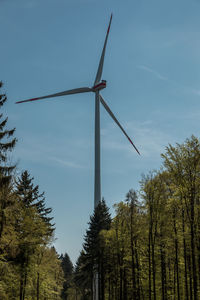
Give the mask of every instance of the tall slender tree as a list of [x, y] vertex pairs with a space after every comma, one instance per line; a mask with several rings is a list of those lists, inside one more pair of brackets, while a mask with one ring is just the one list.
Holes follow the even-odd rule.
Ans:
[[69, 298], [69, 290], [72, 285], [72, 279], [73, 269], [73, 265], [68, 254], [66, 253], [60, 257], [62, 270], [63, 270], [64, 278], [65, 281], [64, 281], [62, 293], [62, 299], [64, 300], [68, 300]]
[[[21, 173], [21, 177], [16, 180], [16, 194], [17, 200], [21, 207], [21, 214], [17, 220], [16, 225], [16, 229], [18, 230], [21, 243], [19, 243], [19, 249], [18, 260], [21, 272], [20, 285], [20, 300], [24, 300], [26, 291], [27, 281], [32, 256], [37, 252], [38, 246], [48, 244], [53, 232], [54, 228], [51, 222], [52, 218], [47, 216], [52, 210], [45, 207], [44, 198], [44, 193], [39, 194], [39, 185], [34, 186], [33, 180], [27, 170]], [[37, 274], [37, 295], [39, 295], [40, 277], [39, 267], [38, 269]]]
[[[12, 177], [13, 170], [15, 169], [15, 165], [10, 165], [9, 158], [9, 154], [13, 149], [15, 146], [16, 142], [16, 138], [14, 137], [15, 129], [15, 128], [11, 129], [7, 129], [7, 123], [8, 119], [7, 117], [5, 118], [1, 112], [0, 114], [0, 191], [1, 189], [0, 198], [0, 239], [1, 239], [4, 226], [6, 220], [5, 211], [6, 207], [10, 205], [11, 204], [7, 197]], [[0, 92], [0, 109], [2, 109], [3, 105], [6, 103], [7, 99], [6, 94]], [[0, 91], [2, 88], [3, 84], [4, 83], [0, 82]]]
[[[81, 278], [81, 274], [83, 274], [83, 269], [85, 274], [87, 273], [87, 281], [89, 286], [90, 294], [91, 296], [93, 289], [93, 278], [94, 274], [97, 270], [98, 275], [99, 295], [99, 299], [105, 300], [105, 278], [107, 270], [107, 263], [105, 257], [105, 245], [101, 235], [101, 231], [110, 229], [111, 219], [110, 215], [109, 210], [104, 200], [103, 199], [95, 209], [93, 214], [90, 218], [89, 227], [84, 238], [83, 251], [81, 252], [81, 256], [78, 261], [78, 266], [75, 271], [75, 278]], [[94, 273], [94, 267], [97, 268]]]
[[129, 210], [128, 217], [128, 221], [130, 236], [131, 259], [132, 273], [132, 291], [133, 299], [139, 300], [140, 298], [140, 270], [138, 261], [137, 256], [137, 246], [136, 248], [137, 240], [136, 242], [138, 232], [137, 231], [137, 217], [138, 213], [139, 205], [137, 194], [132, 188], [127, 194], [126, 197], [126, 201], [128, 205]]

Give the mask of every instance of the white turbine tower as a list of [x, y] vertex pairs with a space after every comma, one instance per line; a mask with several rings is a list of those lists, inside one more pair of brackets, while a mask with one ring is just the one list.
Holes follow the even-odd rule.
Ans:
[[101, 200], [101, 190], [100, 157], [100, 102], [106, 110], [111, 117], [119, 127], [132, 145], [134, 147], [138, 154], [140, 154], [138, 150], [119, 122], [103, 98], [98, 92], [106, 87], [106, 80], [101, 80], [103, 68], [105, 53], [107, 42], [111, 24], [112, 18], [112, 13], [111, 15], [103, 48], [96, 76], [94, 83], [92, 87], [83, 87], [69, 90], [49, 95], [25, 100], [16, 102], [17, 104], [22, 103], [40, 100], [73, 94], [83, 93], [87, 92], [91, 92], [95, 93], [95, 168], [94, 191], [94, 207], [95, 209]]
[[[100, 102], [106, 110], [111, 117], [119, 127], [132, 145], [134, 147], [138, 154], [140, 154], [138, 150], [119, 122], [103, 98], [98, 92], [106, 87], [106, 80], [101, 80], [103, 68], [106, 47], [109, 33], [112, 19], [112, 13], [111, 15], [104, 44], [96, 76], [94, 83], [92, 87], [83, 87], [69, 90], [49, 95], [25, 100], [16, 102], [17, 104], [27, 102], [45, 99], [73, 94], [83, 93], [87, 92], [91, 92], [95, 93], [95, 168], [94, 191], [94, 208], [97, 207], [101, 200], [101, 186], [100, 165]], [[93, 300], [98, 300], [99, 298], [98, 265], [94, 265], [93, 291]]]

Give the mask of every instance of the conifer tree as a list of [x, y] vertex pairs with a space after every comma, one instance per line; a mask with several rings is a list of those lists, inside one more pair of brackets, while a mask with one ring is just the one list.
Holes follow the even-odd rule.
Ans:
[[79, 299], [84, 300], [89, 299], [91, 298], [91, 294], [92, 286], [91, 288], [92, 274], [92, 270], [93, 272], [92, 266], [89, 265], [88, 258], [85, 252], [83, 250], [81, 251], [76, 263], [74, 273], [74, 278], [73, 278], [75, 286], [76, 291], [76, 295], [80, 295], [81, 298]]
[[[101, 237], [100, 232], [103, 230], [110, 230], [111, 218], [108, 207], [107, 208], [104, 198], [95, 209], [94, 214], [90, 217], [89, 228], [86, 232], [85, 238], [84, 239], [85, 241], [83, 245], [84, 250], [86, 254], [89, 272], [91, 274], [93, 274], [93, 269], [95, 265], [98, 266], [99, 294], [99, 299], [104, 300], [105, 280], [106, 266], [106, 262], [104, 258], [105, 253], [104, 248], [105, 248], [103, 240]], [[91, 282], [91, 288], [92, 286], [92, 280]]]
[[[2, 112], [0, 115], [0, 187], [10, 182], [12, 172], [15, 167], [16, 166], [12, 166], [8, 165], [8, 155], [9, 151], [12, 151], [15, 146], [16, 142], [16, 138], [13, 137], [13, 136], [15, 132], [15, 128], [13, 129], [6, 129], [8, 118], [4, 118]], [[7, 100], [7, 98], [5, 94], [0, 94], [0, 109], [4, 105]], [[0, 82], [0, 89], [2, 88], [3, 84], [4, 83]]]
[[39, 215], [48, 227], [48, 234], [50, 235], [53, 233], [54, 229], [54, 224], [50, 224], [53, 218], [48, 216], [52, 211], [52, 208], [46, 208], [45, 204], [45, 200], [44, 193], [39, 193], [39, 187], [37, 184], [35, 187], [33, 183], [34, 177], [30, 177], [30, 175], [26, 169], [23, 173], [22, 171], [21, 177], [17, 179], [16, 184], [16, 193], [20, 201], [22, 201], [23, 205], [26, 207], [35, 207]]
[[[44, 199], [44, 193], [39, 194], [39, 185], [34, 186], [33, 181], [28, 171], [23, 171], [21, 176], [16, 182], [16, 194], [17, 200], [21, 207], [18, 218], [16, 224], [16, 228], [19, 233], [20, 240], [19, 245], [18, 263], [20, 267], [21, 278], [20, 279], [20, 300], [24, 300], [26, 291], [27, 281], [29, 271], [32, 258], [37, 251], [40, 245], [47, 245], [52, 235], [54, 229], [51, 223], [52, 218], [48, 217], [48, 215], [51, 211], [51, 209], [45, 207]], [[38, 287], [40, 286], [40, 273], [38, 269], [37, 273], [37, 277]], [[38, 295], [39, 293], [39, 287], [38, 289]]]
[[[16, 142], [16, 138], [13, 137], [15, 132], [15, 128], [13, 129], [6, 129], [8, 118], [4, 118], [2, 112], [0, 115], [0, 187], [1, 191], [0, 200], [0, 238], [1, 240], [4, 225], [5, 221], [5, 208], [11, 204], [8, 200], [7, 196], [12, 176], [12, 173], [15, 167], [14, 164], [12, 167], [9, 163], [9, 158], [8, 154], [12, 151], [15, 146]], [[6, 102], [7, 98], [5, 94], [0, 93], [0, 110]], [[4, 83], [0, 82], [0, 89], [2, 88], [3, 84]]]
[[64, 276], [64, 280], [65, 280], [63, 284], [62, 297], [63, 300], [67, 300], [69, 298], [68, 296], [68, 292], [72, 284], [72, 283], [73, 265], [68, 254], [66, 253], [65, 252], [64, 257], [62, 254], [60, 258], [61, 262], [61, 266], [63, 271]]

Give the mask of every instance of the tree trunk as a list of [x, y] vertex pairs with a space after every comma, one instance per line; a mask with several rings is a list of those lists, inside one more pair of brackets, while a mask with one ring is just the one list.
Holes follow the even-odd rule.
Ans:
[[187, 277], [188, 277], [187, 270], [187, 253], [186, 248], [185, 231], [185, 222], [184, 211], [184, 207], [182, 210], [182, 229], [183, 239], [184, 255], [184, 271], [185, 287], [185, 299], [188, 300], [189, 300], [188, 286]]
[[27, 281], [27, 271], [25, 271], [24, 283], [23, 288], [23, 293], [22, 300], [25, 300], [25, 296]]
[[194, 300], [197, 300], [197, 279], [196, 268], [195, 251], [195, 245], [194, 228], [194, 198], [192, 194], [191, 201], [191, 224], [190, 228], [191, 232], [191, 246], [192, 262], [193, 280], [193, 284]]
[[[133, 241], [132, 230], [131, 231], [131, 259], [132, 275], [132, 291], [133, 299], [136, 299], [136, 283], [135, 268], [135, 264], [134, 249]], [[131, 227], [132, 229], [132, 225], [131, 223]]]
[[162, 289], [162, 300], [166, 300], [167, 299], [166, 290], [166, 273], [165, 258], [165, 254], [163, 248], [164, 246], [161, 242], [160, 249], [161, 269], [161, 273]]
[[124, 278], [123, 283], [124, 281], [123, 288], [123, 300], [127, 300], [127, 282], [126, 273], [126, 269], [124, 266], [124, 277], [123, 275]]
[[192, 277], [192, 273], [191, 262], [191, 258], [190, 253], [187, 257], [188, 263], [189, 276], [190, 290], [190, 299], [192, 300], [193, 298], [193, 290]]
[[151, 300], [151, 234], [149, 229], [149, 234], [148, 249], [148, 261], [149, 267], [148, 265], [149, 279], [149, 300]]
[[120, 268], [120, 286], [119, 297], [120, 295], [119, 299], [122, 300], [123, 300], [123, 271], [121, 265]]
[[178, 238], [177, 233], [176, 222], [175, 217], [176, 219], [176, 214], [174, 210], [174, 225], [175, 241], [175, 270], [176, 274], [177, 286], [177, 296], [178, 298], [176, 299], [180, 300], [180, 290], [179, 275], [179, 267], [178, 252]]
[[176, 262], [174, 262], [174, 291], [173, 292], [174, 296], [174, 300], [176, 300]]
[[142, 288], [141, 289], [140, 274], [140, 266], [138, 257], [137, 244], [135, 240], [135, 247], [136, 259], [137, 275], [137, 292], [136, 296], [137, 295], [136, 299], [139, 300], [141, 299], [141, 296], [140, 296]]
[[133, 299], [137, 299], [136, 296], [136, 273], [135, 266], [134, 243], [134, 238], [133, 233], [134, 235], [133, 226], [133, 213], [134, 207], [132, 202], [131, 200], [130, 207], [130, 222], [131, 220], [130, 229], [130, 238], [131, 254], [131, 261], [132, 277], [132, 295]]
[[20, 285], [20, 291], [19, 296], [20, 294], [20, 300], [23, 300], [23, 283], [24, 283], [22, 275], [21, 274]]
[[169, 295], [169, 299], [171, 297], [172, 300], [173, 288], [173, 282], [172, 275], [171, 264], [171, 260], [172, 259], [168, 258], [168, 264], [167, 262], [168, 270], [168, 290], [170, 291]]
[[40, 296], [40, 275], [38, 271], [37, 276], [37, 300], [39, 300]]
[[101, 265], [99, 280], [100, 298], [98, 299], [104, 300], [105, 298], [104, 291], [105, 293], [105, 270], [103, 260], [103, 253], [101, 253], [102, 258], [101, 256], [102, 262], [99, 264]]
[[157, 297], [156, 292], [156, 273], [155, 258], [154, 248], [154, 244], [152, 241], [152, 264], [153, 280], [153, 290], [154, 300], [156, 300], [156, 295]]

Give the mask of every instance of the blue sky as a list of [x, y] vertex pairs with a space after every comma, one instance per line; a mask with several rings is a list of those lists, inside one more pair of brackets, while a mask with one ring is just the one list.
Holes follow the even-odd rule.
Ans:
[[9, 127], [15, 126], [18, 144], [13, 154], [13, 161], [18, 162], [18, 173], [27, 169], [35, 179], [35, 183], [39, 185], [41, 191], [45, 190], [47, 206], [53, 207], [53, 214], [56, 224], [56, 247], [59, 253], [67, 251], [74, 263], [81, 248], [89, 217], [93, 210], [94, 148], [94, 96], [89, 94], [75, 95], [20, 105], [14, 105], [15, 101], [44, 95], [82, 86], [91, 86], [94, 80], [110, 15], [113, 11], [113, 18], [104, 65], [103, 78], [107, 80], [107, 88], [101, 93], [142, 154], [140, 158], [102, 107], [101, 112], [101, 144], [102, 194], [111, 210], [114, 203], [122, 201], [130, 188], [138, 189], [142, 173], [146, 174], [151, 170], [160, 168], [161, 162], [160, 155], [168, 144], [180, 143], [193, 134], [199, 137], [200, 99], [200, 1], [190, 0], [127, 0], [123, 1], [113, 0], [108, 1], [84, 0], [0, 0], [0, 17], [1, 39], [0, 47], [1, 67], [1, 77], [8, 100], [3, 112], [9, 117]]

